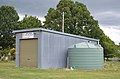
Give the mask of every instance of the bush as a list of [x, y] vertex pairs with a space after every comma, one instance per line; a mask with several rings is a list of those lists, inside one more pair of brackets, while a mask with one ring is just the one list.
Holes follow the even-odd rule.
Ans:
[[16, 49], [14, 48], [12, 48], [11, 50], [10, 48], [11, 60], [15, 60], [15, 53]]
[[120, 58], [120, 52], [118, 52], [117, 54], [116, 52], [116, 57]]
[[15, 48], [11, 48], [13, 49], [8, 49], [0, 50], [0, 58], [2, 61], [6, 61], [15, 60]]
[[3, 49], [5, 50], [0, 50], [0, 58], [2, 61], [7, 60], [9, 60], [7, 58], [9, 51], [8, 49]]

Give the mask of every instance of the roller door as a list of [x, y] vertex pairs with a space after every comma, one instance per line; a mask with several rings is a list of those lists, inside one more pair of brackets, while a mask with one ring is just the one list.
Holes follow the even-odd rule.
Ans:
[[21, 40], [20, 41], [20, 67], [37, 67], [38, 61], [38, 56], [37, 58], [38, 54], [38, 39], [23, 39]]

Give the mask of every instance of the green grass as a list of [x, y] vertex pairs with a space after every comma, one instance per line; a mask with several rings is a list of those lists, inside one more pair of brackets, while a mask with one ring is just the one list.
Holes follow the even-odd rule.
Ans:
[[15, 66], [15, 62], [0, 62], [0, 79], [120, 79], [120, 62], [109, 62], [105, 63], [105, 69], [103, 70], [75, 70], [59, 69], [45, 69], [29, 68], [16, 68]]

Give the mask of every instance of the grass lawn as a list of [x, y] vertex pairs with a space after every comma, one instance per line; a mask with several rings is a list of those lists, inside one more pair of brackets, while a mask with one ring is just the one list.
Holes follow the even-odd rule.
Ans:
[[120, 79], [120, 62], [109, 62], [105, 63], [105, 69], [103, 70], [74, 70], [58, 69], [45, 69], [29, 68], [16, 68], [15, 66], [15, 62], [0, 62], [0, 79]]

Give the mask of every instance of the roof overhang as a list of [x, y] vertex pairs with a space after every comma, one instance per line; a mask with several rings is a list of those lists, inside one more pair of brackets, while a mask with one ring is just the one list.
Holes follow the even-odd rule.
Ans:
[[82, 36], [70, 34], [56, 31], [42, 28], [34, 28], [30, 29], [26, 29], [20, 30], [15, 30], [12, 32], [16, 34], [19, 33], [32, 32], [38, 31], [42, 31], [56, 34], [67, 36], [79, 38], [90, 40], [94, 41], [98, 41], [99, 43], [99, 40], [97, 39], [90, 38]]

